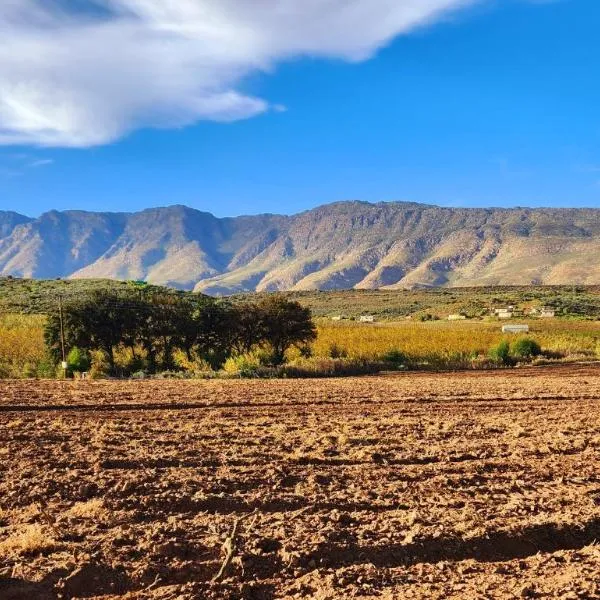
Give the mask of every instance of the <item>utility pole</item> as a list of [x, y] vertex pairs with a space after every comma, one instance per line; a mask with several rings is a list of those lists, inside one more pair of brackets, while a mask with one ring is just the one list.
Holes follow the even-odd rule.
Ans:
[[64, 321], [63, 312], [63, 306], [62, 295], [59, 295], [58, 302], [59, 300], [59, 309], [60, 331], [61, 344], [62, 360], [62, 367], [64, 376], [66, 379], [67, 365], [65, 347]]

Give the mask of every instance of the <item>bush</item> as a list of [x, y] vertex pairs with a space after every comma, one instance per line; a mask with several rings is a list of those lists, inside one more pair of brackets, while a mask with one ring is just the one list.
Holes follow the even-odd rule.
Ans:
[[511, 365], [510, 345], [507, 340], [502, 340], [498, 345], [491, 348], [489, 352], [490, 358], [495, 362], [504, 365]]
[[95, 379], [106, 377], [110, 372], [110, 364], [106, 353], [100, 350], [96, 350], [91, 352], [91, 365], [89, 370], [89, 374], [90, 378]]
[[346, 350], [335, 342], [334, 342], [329, 346], [328, 356], [333, 359], [345, 358], [349, 355]]
[[40, 361], [37, 366], [35, 377], [42, 379], [52, 379], [56, 377], [56, 366], [53, 359], [49, 356]]
[[510, 345], [510, 351], [513, 356], [518, 359], [531, 359], [541, 355], [541, 347], [536, 341], [530, 338], [522, 338], [517, 340]]
[[279, 376], [295, 378], [309, 378], [355, 376], [373, 374], [379, 373], [390, 366], [381, 362], [359, 359], [352, 359], [312, 358], [298, 360], [279, 368], [278, 372]]
[[393, 349], [388, 351], [381, 357], [382, 361], [388, 363], [392, 364], [395, 368], [406, 366], [408, 360], [406, 355], [401, 351], [397, 349]]
[[174, 360], [176, 368], [192, 373], [196, 376], [200, 374], [206, 374], [214, 372], [210, 364], [205, 360], [193, 353], [190, 358], [181, 349], [174, 352]]
[[262, 365], [260, 358], [256, 353], [248, 353], [241, 355], [228, 358], [225, 363], [223, 369], [225, 372], [231, 375], [239, 375], [242, 377], [254, 377]]
[[87, 372], [90, 367], [90, 358], [88, 353], [82, 350], [77, 347], [73, 347], [68, 354], [67, 359], [67, 363], [69, 372], [74, 373], [80, 373]]
[[25, 363], [22, 370], [22, 377], [26, 379], [30, 379], [35, 378], [37, 377], [38, 367], [38, 366], [32, 363]]

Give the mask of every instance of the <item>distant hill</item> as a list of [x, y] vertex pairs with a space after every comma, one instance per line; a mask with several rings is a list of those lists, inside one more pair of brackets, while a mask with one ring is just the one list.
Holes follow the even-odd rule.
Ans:
[[0, 275], [34, 278], [105, 278], [125, 280], [141, 280], [182, 289], [192, 289], [214, 295], [253, 291], [359, 289], [398, 289], [423, 286], [475, 286], [547, 284], [600, 284], [600, 209], [460, 209], [405, 203], [341, 202], [320, 207], [293, 216], [263, 215], [219, 219], [208, 213], [181, 206], [151, 209], [137, 213], [48, 212], [35, 220], [12, 212], [0, 212]]

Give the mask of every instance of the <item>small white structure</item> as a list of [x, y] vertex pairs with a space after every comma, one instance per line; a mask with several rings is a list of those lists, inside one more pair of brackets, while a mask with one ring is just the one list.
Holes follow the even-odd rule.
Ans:
[[513, 312], [509, 310], [499, 310], [495, 313], [499, 319], [509, 319], [513, 317]]
[[342, 316], [338, 315], [336, 316], [332, 316], [331, 319], [333, 321], [340, 321], [342, 320]]
[[375, 317], [372, 315], [364, 315], [359, 318], [359, 322], [364, 323], [374, 323], [375, 321]]
[[453, 314], [448, 316], [448, 321], [459, 321], [466, 320], [466, 316], [461, 314]]
[[529, 326], [525, 324], [526, 325], [512, 324], [502, 326], [502, 332], [505, 333], [517, 334], [522, 333], [529, 333]]
[[556, 313], [555, 309], [548, 307], [543, 307], [540, 313], [540, 317], [543, 318], [555, 318], [556, 314]]

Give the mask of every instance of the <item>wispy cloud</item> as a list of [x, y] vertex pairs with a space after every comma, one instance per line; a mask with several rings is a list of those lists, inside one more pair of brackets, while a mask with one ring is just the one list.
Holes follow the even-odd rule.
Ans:
[[45, 166], [48, 166], [54, 163], [54, 159], [41, 159], [37, 160], [34, 160], [27, 165], [31, 168], [37, 168]]
[[0, 144], [85, 147], [109, 143], [140, 127], [182, 127], [201, 120], [232, 121], [251, 117], [272, 110], [280, 113], [283, 106], [243, 94], [243, 78], [255, 72], [270, 72], [278, 63], [302, 56], [336, 58], [352, 62], [366, 61], [395, 37], [429, 23], [448, 13], [480, 0], [83, 0], [75, 3], [40, 0], [3, 0], [0, 9]]
[[4, 178], [10, 178], [19, 177], [25, 174], [28, 170], [40, 168], [54, 164], [54, 160], [49, 158], [44, 158], [26, 153], [9, 153], [0, 155], [0, 176]]

